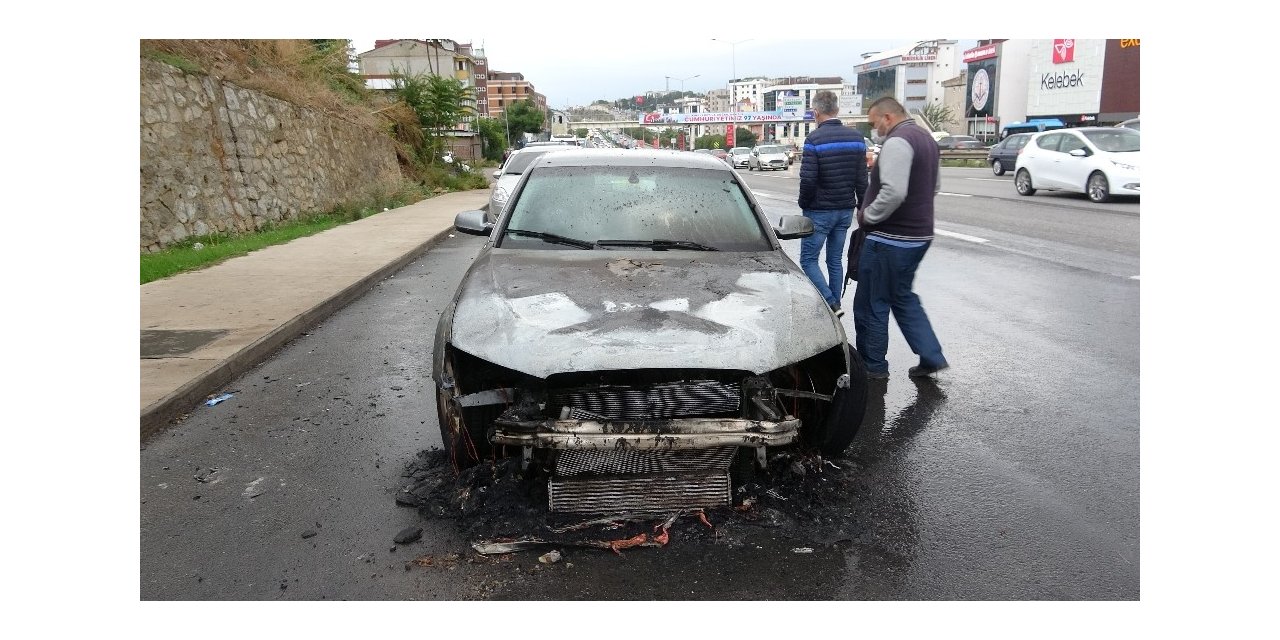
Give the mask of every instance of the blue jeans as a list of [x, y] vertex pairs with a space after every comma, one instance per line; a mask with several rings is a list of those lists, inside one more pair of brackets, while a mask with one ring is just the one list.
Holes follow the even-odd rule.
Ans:
[[[830, 306], [836, 308], [840, 306], [844, 280], [844, 270], [841, 263], [853, 218], [853, 210], [804, 210], [803, 214], [813, 222], [816, 231], [811, 235], [801, 239], [800, 266]], [[818, 256], [825, 243], [826, 250], [826, 262], [827, 274], [824, 276], [818, 263]]]
[[920, 364], [931, 367], [946, 365], [941, 347], [917, 294], [912, 291], [913, 281], [917, 268], [929, 247], [929, 243], [917, 248], [902, 248], [869, 239], [864, 244], [858, 267], [858, 278], [853, 303], [854, 324], [856, 333], [855, 345], [869, 373], [887, 373], [888, 323], [891, 311], [911, 351], [920, 356]]

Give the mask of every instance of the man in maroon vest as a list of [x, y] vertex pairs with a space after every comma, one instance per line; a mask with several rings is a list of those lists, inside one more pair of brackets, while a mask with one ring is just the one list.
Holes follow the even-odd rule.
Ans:
[[934, 198], [940, 187], [940, 156], [937, 144], [930, 133], [913, 121], [900, 103], [890, 96], [874, 101], [869, 111], [870, 124], [882, 139], [881, 151], [871, 172], [870, 183], [857, 216], [859, 226], [867, 235], [857, 265], [857, 285], [853, 302], [856, 347], [865, 363], [869, 379], [889, 378], [887, 359], [889, 315], [891, 311], [910, 348], [920, 357], [919, 365], [909, 368], [908, 376], [929, 376], [949, 366], [919, 298], [912, 290], [915, 273], [933, 238]]

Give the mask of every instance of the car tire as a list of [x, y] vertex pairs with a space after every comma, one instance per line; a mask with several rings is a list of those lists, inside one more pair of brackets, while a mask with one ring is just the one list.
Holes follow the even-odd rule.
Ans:
[[[437, 411], [444, 452], [456, 469], [468, 468], [491, 453], [492, 447], [483, 430], [475, 424], [470, 424], [454, 398], [457, 388], [443, 389], [437, 383]], [[451, 360], [446, 356], [444, 366], [444, 378], [456, 381]]]
[[992, 165], [991, 165], [993, 173], [998, 176], [1002, 176], [1007, 172], [1002, 162], [998, 159], [992, 161]]
[[1023, 196], [1031, 196], [1035, 194], [1036, 190], [1033, 186], [1032, 180], [1029, 172], [1025, 169], [1021, 169], [1017, 171], [1015, 178], [1015, 186], [1018, 193]]
[[850, 385], [846, 388], [837, 388], [832, 398], [830, 410], [825, 417], [821, 428], [807, 438], [810, 443], [818, 448], [822, 455], [829, 457], [839, 457], [856, 437], [864, 419], [867, 400], [868, 382], [865, 366], [860, 355], [852, 345], [846, 345], [849, 363]]
[[1111, 197], [1109, 189], [1109, 183], [1105, 175], [1100, 172], [1095, 172], [1089, 176], [1086, 185], [1086, 193], [1090, 200], [1095, 203], [1105, 203], [1109, 201]]

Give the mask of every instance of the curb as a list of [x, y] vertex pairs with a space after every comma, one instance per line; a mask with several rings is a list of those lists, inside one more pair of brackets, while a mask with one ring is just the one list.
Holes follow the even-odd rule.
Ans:
[[289, 342], [367, 292], [379, 282], [402, 269], [448, 236], [455, 229], [450, 225], [393, 261], [345, 288], [314, 307], [289, 320], [209, 370], [142, 410], [140, 420], [140, 441], [144, 444], [151, 437], [162, 431], [182, 415], [189, 413], [207, 396], [252, 369]]

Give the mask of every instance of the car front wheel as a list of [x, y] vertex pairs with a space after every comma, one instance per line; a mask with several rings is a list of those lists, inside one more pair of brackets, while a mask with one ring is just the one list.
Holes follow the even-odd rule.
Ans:
[[1036, 190], [1032, 184], [1031, 176], [1026, 169], [1019, 169], [1015, 177], [1015, 186], [1017, 191], [1020, 195], [1027, 196], [1035, 195]]
[[1099, 203], [1105, 203], [1110, 199], [1109, 184], [1107, 178], [1101, 172], [1095, 172], [1089, 178], [1087, 182], [1086, 191], [1089, 198], [1092, 202]]
[[998, 176], [1003, 176], [1006, 172], [1005, 168], [1000, 160], [997, 159], [993, 161], [991, 166], [994, 174]]
[[839, 456], [854, 440], [862, 424], [867, 403], [868, 383], [866, 370], [860, 355], [852, 345], [847, 345], [850, 378], [848, 387], [836, 389], [831, 402], [830, 410], [824, 419], [820, 429], [813, 430], [808, 437], [810, 443], [816, 446], [824, 456], [833, 457]]
[[458, 389], [451, 359], [445, 358], [444, 378], [452, 383], [446, 389], [437, 383], [437, 409], [443, 449], [457, 470], [472, 466], [491, 452], [492, 446], [485, 436], [484, 430], [473, 421], [469, 421], [456, 399], [460, 394]]

